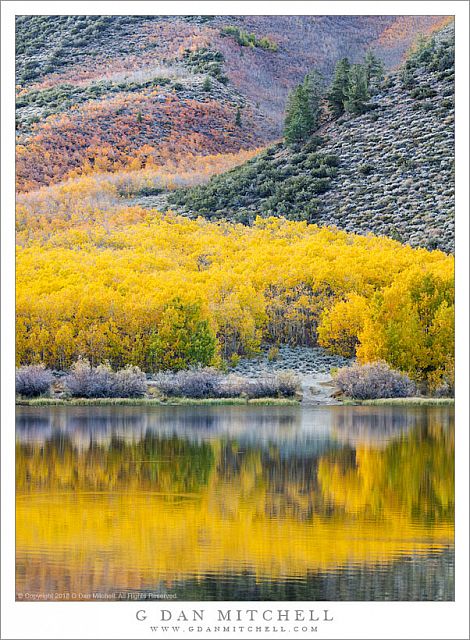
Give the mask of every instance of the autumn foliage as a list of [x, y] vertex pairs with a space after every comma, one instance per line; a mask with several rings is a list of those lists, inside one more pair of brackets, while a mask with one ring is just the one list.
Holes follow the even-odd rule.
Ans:
[[407, 247], [387, 238], [363, 237], [332, 229], [276, 218], [258, 219], [253, 227], [188, 219], [171, 214], [145, 211], [135, 207], [133, 220], [116, 228], [108, 224], [106, 211], [94, 210], [93, 219], [72, 220], [59, 232], [42, 237], [38, 228], [27, 240], [25, 230], [18, 232], [24, 243], [17, 251], [17, 352], [19, 364], [43, 362], [49, 367], [66, 368], [81, 355], [95, 364], [108, 360], [115, 368], [130, 364], [147, 371], [182, 367], [197, 363], [210, 364], [237, 354], [255, 353], [263, 340], [312, 345], [318, 342], [336, 352], [351, 355], [355, 351], [362, 362], [382, 359], [418, 380], [425, 380], [437, 386], [453, 374], [453, 258], [442, 253]]
[[167, 94], [161, 99], [157, 89], [148, 96], [124, 93], [99, 101], [89, 102], [80, 107], [74, 107], [68, 112], [51, 116], [41, 123], [36, 125], [27, 141], [17, 145], [17, 187], [19, 191], [28, 191], [78, 175], [157, 167], [175, 161], [184, 156], [229, 153], [258, 146], [261, 140], [249, 125], [250, 117], [245, 113], [246, 126], [241, 129], [235, 125], [236, 108], [209, 99], [205, 102], [180, 98], [174, 93]]

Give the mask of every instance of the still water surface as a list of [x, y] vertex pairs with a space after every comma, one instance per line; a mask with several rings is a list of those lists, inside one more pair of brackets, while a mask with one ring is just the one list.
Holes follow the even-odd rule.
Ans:
[[454, 408], [298, 407], [199, 407], [18, 407], [16, 419], [17, 521], [17, 599], [67, 599], [144, 599], [209, 600], [453, 600], [454, 594]]

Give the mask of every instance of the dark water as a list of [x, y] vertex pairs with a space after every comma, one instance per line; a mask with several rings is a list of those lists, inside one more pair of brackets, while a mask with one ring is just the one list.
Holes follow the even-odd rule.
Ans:
[[339, 407], [18, 407], [16, 420], [17, 518], [17, 599], [88, 600], [129, 598], [195, 600], [452, 600], [454, 596], [454, 408]]

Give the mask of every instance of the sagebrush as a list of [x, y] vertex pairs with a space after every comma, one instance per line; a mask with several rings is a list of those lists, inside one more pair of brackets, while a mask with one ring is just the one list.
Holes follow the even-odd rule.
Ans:
[[213, 368], [203, 368], [172, 373], [163, 372], [155, 376], [154, 383], [158, 390], [163, 396], [174, 397], [203, 398], [231, 398], [240, 397], [255, 398], [278, 397], [294, 397], [300, 390], [300, 382], [298, 377], [295, 373], [288, 371], [271, 374], [255, 379], [251, 379], [233, 374], [225, 375]]
[[66, 376], [64, 381], [66, 390], [74, 397], [95, 398], [125, 398], [142, 397], [146, 394], [147, 388], [145, 374], [137, 367], [129, 366], [116, 372], [113, 371], [109, 365], [101, 364], [96, 367], [91, 366], [88, 360], [80, 359], [72, 367], [70, 373]]
[[392, 369], [384, 362], [377, 362], [363, 365], [355, 364], [349, 367], [342, 368], [337, 371], [334, 377], [336, 383], [341, 391], [346, 395], [352, 398], [364, 400], [368, 399], [410, 397], [416, 393], [416, 386], [406, 375], [398, 371]]
[[23, 366], [16, 369], [15, 383], [16, 389], [16, 393], [25, 397], [36, 397], [45, 394], [49, 391], [54, 378], [52, 372], [44, 367], [44, 365], [31, 365], [27, 366]]

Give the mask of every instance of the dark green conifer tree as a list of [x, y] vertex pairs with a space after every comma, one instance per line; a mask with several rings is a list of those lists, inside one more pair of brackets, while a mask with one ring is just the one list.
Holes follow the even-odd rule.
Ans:
[[345, 109], [345, 103], [348, 99], [350, 64], [348, 58], [342, 58], [336, 65], [333, 80], [328, 93], [328, 100], [331, 111], [334, 117], [337, 118], [343, 114]]
[[287, 143], [292, 144], [304, 142], [319, 126], [322, 110], [321, 103], [323, 95], [323, 80], [321, 76], [318, 72], [314, 71], [306, 76], [303, 82], [294, 89], [289, 96], [287, 104], [284, 131], [285, 136]]
[[347, 93], [347, 98], [344, 104], [345, 109], [349, 112], [355, 114], [359, 114], [364, 113], [367, 109], [366, 104], [370, 97], [368, 90], [366, 66], [359, 64], [355, 64], [350, 67], [349, 78], [349, 85]]
[[322, 113], [322, 101], [325, 93], [324, 78], [318, 71], [314, 70], [304, 78], [303, 86], [307, 96], [311, 129], [310, 133], [316, 130], [319, 126]]
[[369, 89], [374, 83], [376, 85], [382, 81], [384, 77], [384, 66], [382, 61], [369, 49], [366, 54], [364, 64], [365, 64], [367, 84]]

